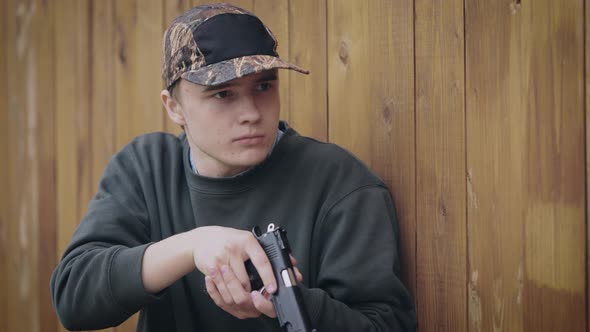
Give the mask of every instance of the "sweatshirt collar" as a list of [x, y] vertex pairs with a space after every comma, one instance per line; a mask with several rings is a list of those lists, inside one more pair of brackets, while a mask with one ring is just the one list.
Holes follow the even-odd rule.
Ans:
[[[188, 148], [189, 158], [189, 164], [191, 169], [194, 173], [198, 175], [199, 174], [197, 169], [196, 164], [193, 158], [192, 151], [189, 143], [189, 150]], [[284, 131], [279, 126], [275, 140], [272, 147], [267, 156], [267, 158], [268, 158], [274, 149], [274, 148], [283, 135]], [[229, 178], [236, 177], [244, 175], [252, 169], [252, 167], [249, 168], [243, 171], [238, 174], [227, 177]]]
[[286, 153], [289, 137], [299, 135], [284, 121], [279, 121], [279, 129], [284, 132], [281, 139], [276, 142], [270, 155], [258, 165], [254, 166], [238, 176], [217, 178], [204, 176], [196, 174], [191, 167], [189, 155], [190, 147], [185, 133], [183, 132], [179, 137], [183, 146], [183, 151], [182, 156], [186, 179], [191, 190], [207, 194], [230, 194], [249, 190], [254, 187], [256, 183], [264, 178], [264, 173], [270, 171], [273, 165], [280, 161]]

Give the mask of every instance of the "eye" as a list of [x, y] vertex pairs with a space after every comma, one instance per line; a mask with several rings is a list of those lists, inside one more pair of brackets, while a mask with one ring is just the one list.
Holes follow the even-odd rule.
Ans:
[[227, 90], [223, 90], [214, 94], [213, 97], [219, 99], [224, 99], [232, 96], [231, 92]]
[[261, 82], [257, 87], [257, 91], [266, 91], [272, 88], [272, 84], [269, 82]]

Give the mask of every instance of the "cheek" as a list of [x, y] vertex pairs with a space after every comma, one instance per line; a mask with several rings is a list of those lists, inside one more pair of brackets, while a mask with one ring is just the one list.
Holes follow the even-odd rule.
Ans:
[[259, 107], [261, 107], [268, 116], [277, 117], [280, 112], [280, 101], [278, 91], [276, 93], [267, 95], [267, 96], [262, 97], [259, 103]]
[[199, 113], [195, 112], [188, 115], [187, 119], [188, 131], [190, 131], [193, 142], [195, 144], [201, 148], [207, 150], [216, 149], [215, 147], [226, 143], [226, 139], [225, 139], [230, 131], [227, 126], [228, 120], [211, 110], [201, 110]]

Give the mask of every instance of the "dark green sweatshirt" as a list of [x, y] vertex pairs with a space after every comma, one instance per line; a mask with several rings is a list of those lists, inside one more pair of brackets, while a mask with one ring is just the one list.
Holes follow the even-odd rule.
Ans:
[[398, 232], [393, 204], [387, 189], [380, 179], [351, 154], [335, 145], [320, 142], [304, 137], [285, 127], [286, 132], [267, 159], [244, 175], [233, 178], [209, 178], [196, 175], [190, 168], [188, 158], [188, 143], [184, 134], [177, 137], [162, 132], [137, 137], [112, 158], [101, 179], [99, 189], [52, 276], [51, 287], [53, 302], [62, 323], [70, 330], [99, 329], [120, 324], [137, 311], [141, 310], [137, 331], [281, 331], [277, 320], [266, 317], [242, 320], [235, 318], [216, 306], [205, 291], [204, 276], [196, 269], [158, 294], [148, 294], [142, 285], [141, 270], [142, 255], [149, 244], [201, 226], [216, 225], [248, 230], [257, 225], [264, 229], [271, 222], [286, 230], [294, 257], [303, 276], [302, 294], [313, 326], [320, 332], [337, 331], [415, 331], [416, 320], [414, 304], [403, 284], [399, 281]]

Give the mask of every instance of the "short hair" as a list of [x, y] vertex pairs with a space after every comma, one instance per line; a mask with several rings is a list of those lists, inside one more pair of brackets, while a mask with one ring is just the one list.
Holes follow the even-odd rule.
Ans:
[[178, 79], [167, 89], [173, 99], [175, 99], [178, 103], [179, 99], [179, 96], [178, 87], [180, 83], [181, 79]]

